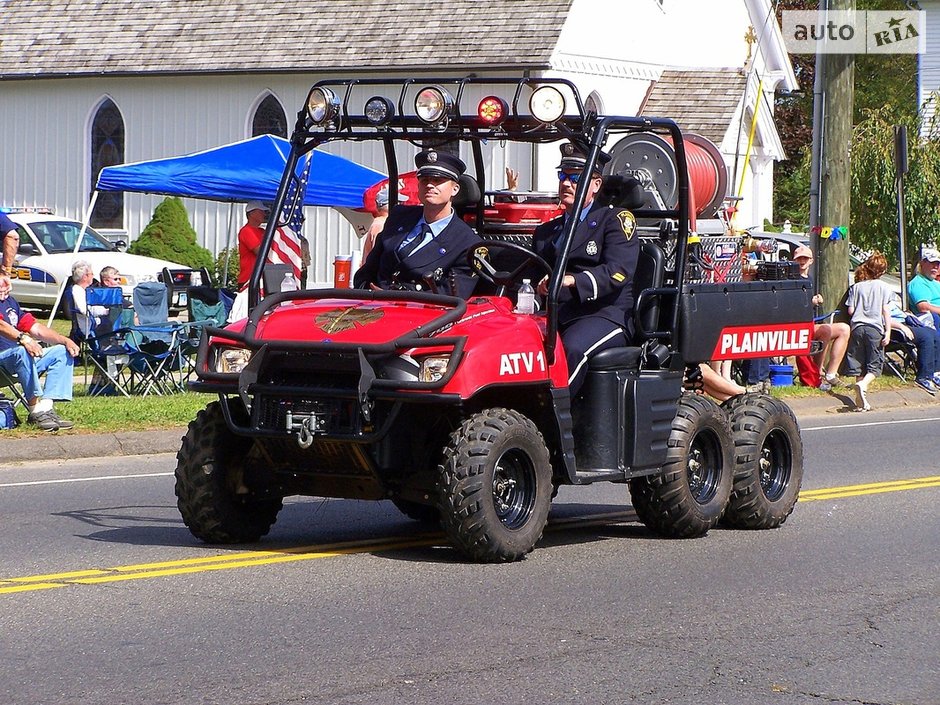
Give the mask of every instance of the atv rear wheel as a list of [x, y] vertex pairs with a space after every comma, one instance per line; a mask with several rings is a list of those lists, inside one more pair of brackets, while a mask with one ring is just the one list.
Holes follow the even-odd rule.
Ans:
[[448, 536], [455, 546], [473, 560], [484, 562], [508, 562], [524, 558], [541, 538], [550, 508], [553, 485], [549, 455], [543, 439], [533, 422], [518, 412], [502, 408], [492, 408], [471, 416], [452, 434], [443, 454], [438, 487], [441, 521]]
[[732, 434], [735, 446], [734, 480], [732, 494], [722, 523], [736, 528], [757, 529], [769, 529], [782, 525], [793, 510], [799, 494], [803, 473], [803, 448], [797, 420], [792, 411], [785, 403], [766, 395], [749, 394], [732, 398], [723, 404], [731, 416]]
[[245, 460], [254, 441], [231, 433], [225, 423], [220, 402], [212, 402], [190, 423], [177, 456], [176, 481], [177, 505], [185, 523], [195, 537], [209, 543], [239, 543], [256, 541], [268, 533], [282, 506], [281, 498], [259, 497], [245, 484]]
[[661, 473], [632, 479], [629, 484], [633, 505], [641, 521], [655, 533], [674, 538], [688, 538], [701, 536], [718, 523], [728, 502], [733, 482], [733, 444], [728, 416], [714, 401], [701, 395], [686, 395], [680, 400], [667, 445], [667, 460]]

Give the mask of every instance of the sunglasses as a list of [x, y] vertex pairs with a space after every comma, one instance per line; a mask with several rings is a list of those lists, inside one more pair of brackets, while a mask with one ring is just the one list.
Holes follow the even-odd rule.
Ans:
[[574, 173], [562, 171], [558, 171], [558, 177], [560, 184], [566, 181], [570, 181], [573, 185], [577, 185], [583, 176], [583, 172]]

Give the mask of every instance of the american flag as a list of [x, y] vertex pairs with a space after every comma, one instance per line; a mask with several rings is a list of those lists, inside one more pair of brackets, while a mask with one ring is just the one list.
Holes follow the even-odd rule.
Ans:
[[303, 260], [302, 255], [301, 238], [304, 219], [303, 208], [303, 202], [307, 186], [312, 158], [310, 154], [306, 158], [306, 164], [300, 174], [291, 179], [286, 196], [284, 207], [278, 220], [279, 226], [276, 230], [270, 251], [267, 258], [269, 262], [276, 264], [290, 264], [298, 281], [303, 286], [301, 278], [301, 271]]

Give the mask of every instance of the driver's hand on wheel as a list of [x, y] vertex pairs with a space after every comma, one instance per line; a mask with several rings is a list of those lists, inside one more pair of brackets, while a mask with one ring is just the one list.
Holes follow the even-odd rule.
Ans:
[[[549, 277], [546, 275], [540, 281], [536, 289], [537, 293], [543, 296], [547, 296], [548, 282]], [[573, 275], [565, 274], [562, 281], [562, 286], [566, 288], [571, 288], [575, 286], [575, 280]]]

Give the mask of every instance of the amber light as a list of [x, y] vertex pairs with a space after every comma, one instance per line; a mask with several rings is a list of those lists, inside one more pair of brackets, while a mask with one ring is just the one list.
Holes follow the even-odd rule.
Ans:
[[508, 105], [504, 100], [496, 96], [488, 96], [481, 101], [478, 107], [478, 117], [486, 124], [493, 125], [501, 123], [505, 118], [508, 112]]

